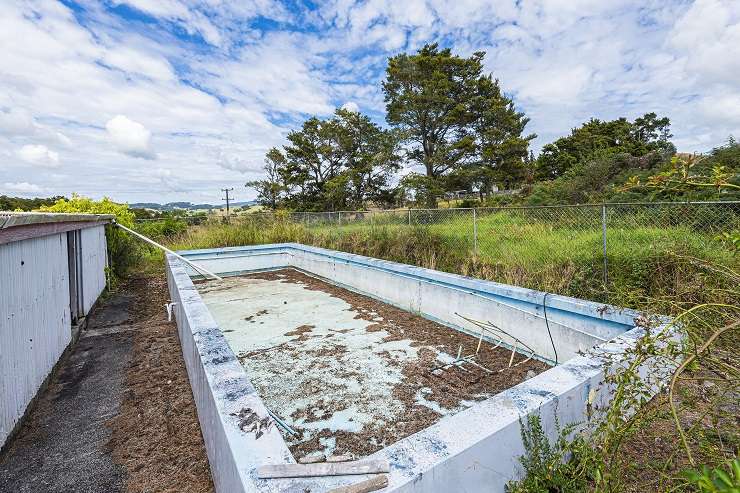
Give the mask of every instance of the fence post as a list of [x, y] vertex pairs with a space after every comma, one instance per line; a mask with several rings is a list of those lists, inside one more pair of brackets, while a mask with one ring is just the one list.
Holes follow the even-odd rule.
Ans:
[[608, 271], [607, 248], [607, 213], [606, 204], [602, 204], [601, 212], [602, 228], [602, 235], [603, 257], [603, 275], [604, 285], [606, 286], [608, 282]]
[[472, 209], [473, 215], [473, 234], [474, 246], [473, 250], [475, 255], [479, 254], [478, 253], [478, 242], [477, 221], [477, 213], [475, 208]]
[[411, 208], [409, 208], [408, 211], [408, 224], [410, 227], [412, 223], [411, 220]]
[[341, 211], [339, 211], [338, 214], [338, 224], [340, 227], [342, 223], [341, 222]]

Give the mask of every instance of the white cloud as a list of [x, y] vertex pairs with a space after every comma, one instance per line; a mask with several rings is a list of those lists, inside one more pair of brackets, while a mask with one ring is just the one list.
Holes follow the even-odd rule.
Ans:
[[143, 52], [138, 50], [123, 46], [118, 46], [107, 50], [103, 58], [104, 63], [129, 73], [137, 74], [156, 79], [166, 81], [172, 80], [175, 76], [172, 67], [165, 58]]
[[17, 152], [18, 157], [25, 162], [43, 167], [54, 168], [60, 166], [58, 153], [50, 150], [44, 145], [37, 145], [27, 144], [20, 148]]
[[217, 165], [225, 169], [234, 171], [243, 172], [249, 171], [249, 162], [240, 155], [233, 152], [227, 152], [220, 150], [216, 161]]
[[355, 112], [359, 112], [359, 108], [358, 104], [352, 101], [347, 101], [349, 102], [344, 103], [341, 108], [348, 111]]
[[209, 43], [215, 45], [220, 45], [223, 40], [219, 31], [205, 16], [194, 10], [184, 3], [176, 0], [120, 0], [115, 3], [122, 4], [126, 4], [150, 15], [166, 19], [177, 22], [185, 27], [190, 34], [199, 34]]
[[24, 110], [11, 108], [4, 110], [0, 109], [0, 134], [11, 135], [18, 135], [29, 134], [33, 132], [34, 122], [30, 113]]
[[312, 67], [312, 63], [322, 63], [321, 58], [308, 52], [302, 37], [284, 33], [268, 35], [258, 43], [245, 46], [238, 51], [235, 60], [210, 60], [198, 67], [206, 73], [200, 82], [215, 89], [221, 94], [250, 106], [257, 104], [266, 112], [282, 112], [296, 114], [329, 114], [335, 109], [331, 101], [332, 88], [324, 80], [324, 74]]
[[134, 157], [146, 159], [155, 159], [156, 155], [151, 148], [151, 132], [142, 124], [132, 120], [123, 115], [118, 115], [108, 121], [105, 126], [110, 140], [119, 152]]
[[[632, 117], [651, 110], [671, 118], [678, 146], [685, 151], [702, 151], [722, 143], [731, 132], [739, 136], [740, 2], [697, 0], [594, 2], [590, 0], [458, 0], [452, 9], [449, 1], [334, 0], [310, 10], [270, 0], [219, 1], [213, 0], [115, 0], [154, 18], [145, 22], [132, 21], [111, 11], [107, 2], [82, 1], [75, 13], [62, 2], [29, 1], [0, 3], [0, 183], [35, 183], [48, 193], [106, 194], [121, 200], [183, 200], [220, 202], [219, 187], [240, 185], [247, 174], [258, 176], [267, 149], [285, 142], [285, 135], [310, 115], [328, 116], [338, 105], [360, 109], [383, 123], [385, 106], [381, 86], [387, 57], [436, 41], [462, 55], [487, 50], [486, 67], [531, 119], [528, 129], [538, 134], [537, 148], [590, 118]], [[53, 177], [45, 167], [58, 166], [63, 151], [64, 173]], [[252, 22], [257, 17], [273, 19], [274, 23]], [[157, 158], [156, 168], [142, 158]]]
[[5, 182], [2, 187], [5, 191], [25, 194], [34, 193], [40, 193], [44, 190], [38, 185], [26, 182]]

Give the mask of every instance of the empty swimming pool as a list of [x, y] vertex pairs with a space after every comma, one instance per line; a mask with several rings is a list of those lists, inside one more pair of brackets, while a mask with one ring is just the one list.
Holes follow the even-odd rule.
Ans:
[[258, 246], [186, 251], [179, 254], [224, 277], [222, 281], [205, 280], [175, 256], [167, 256], [168, 284], [216, 488], [220, 491], [323, 491], [358, 481], [361, 477], [334, 476], [303, 478], [259, 479], [256, 470], [262, 465], [291, 464], [309, 454], [349, 454], [389, 463], [389, 485], [382, 491], [500, 491], [518, 473], [521, 453], [520, 419], [538, 412], [548, 433], [553, 434], [555, 418], [562, 424], [585, 420], [587, 408], [605, 403], [610, 397], [602, 385], [605, 364], [600, 354], [621, 352], [639, 336], [635, 312], [587, 301], [294, 243]]

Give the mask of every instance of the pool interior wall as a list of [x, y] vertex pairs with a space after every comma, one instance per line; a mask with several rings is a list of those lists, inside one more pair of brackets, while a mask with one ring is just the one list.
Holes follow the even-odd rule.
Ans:
[[[533, 349], [542, 360], [559, 364], [543, 373], [376, 452], [370, 458], [386, 459], [390, 463], [389, 486], [383, 491], [504, 491], [506, 482], [519, 474], [518, 457], [524, 452], [520, 435], [520, 418], [539, 411], [547, 433], [554, 433], [555, 415], [561, 424], [584, 421], [587, 407], [606, 403], [610, 395], [603, 386], [604, 360], [599, 354], [624, 352], [642, 332], [634, 327], [635, 312], [586, 301], [355, 255], [296, 244], [266, 245], [180, 252], [185, 257], [222, 276], [292, 267], [473, 335], [479, 335], [477, 327], [459, 316], [490, 322], [506, 330]], [[295, 462], [285, 443], [272, 424], [265, 407], [191, 281], [198, 274], [171, 255], [167, 257], [169, 286], [183, 347], [217, 491], [324, 491], [334, 485], [359, 481], [358, 477], [269, 480], [256, 479], [255, 468], [266, 463]], [[513, 338], [501, 337], [510, 348], [520, 344]]]

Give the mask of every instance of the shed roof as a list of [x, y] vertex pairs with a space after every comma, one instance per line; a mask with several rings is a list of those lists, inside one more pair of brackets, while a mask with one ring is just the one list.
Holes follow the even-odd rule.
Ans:
[[0, 212], [0, 244], [69, 231], [76, 230], [109, 223], [114, 220], [115, 215], [105, 214], [58, 213], [26, 212]]
[[113, 220], [115, 216], [111, 214], [95, 214], [73, 213], [57, 213], [35, 212], [0, 212], [0, 229], [6, 229], [12, 227], [27, 225], [67, 222], [90, 222], [88, 221], [98, 222], [102, 221], [107, 222]]

